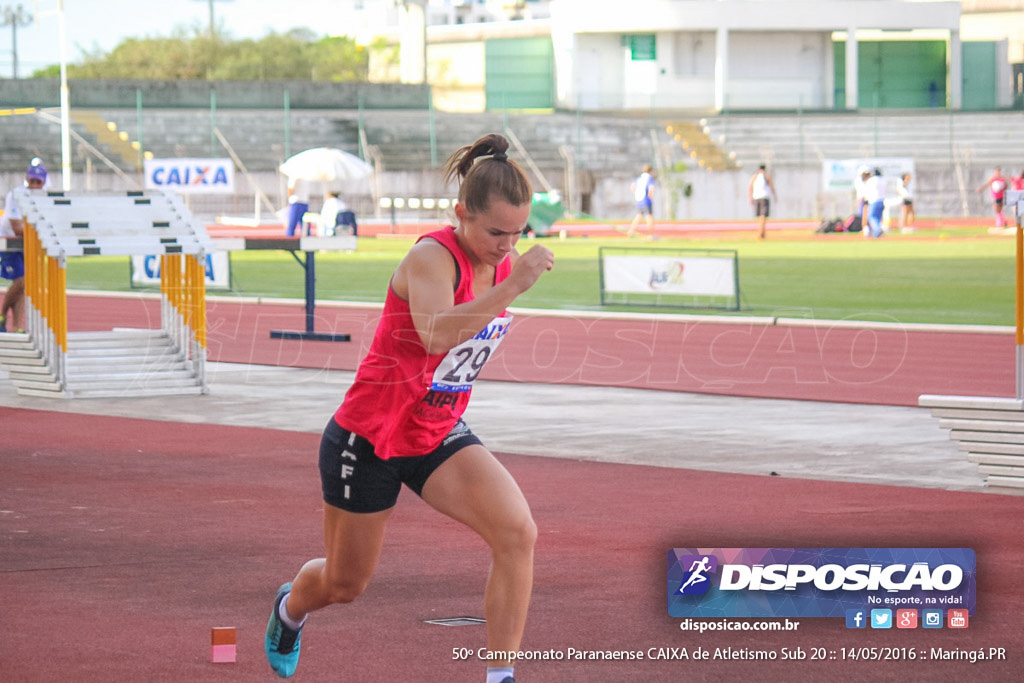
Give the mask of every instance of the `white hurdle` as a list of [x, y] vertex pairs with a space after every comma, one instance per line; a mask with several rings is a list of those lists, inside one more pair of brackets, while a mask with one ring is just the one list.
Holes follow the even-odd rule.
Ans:
[[[0, 358], [20, 394], [55, 397], [109, 397], [206, 394], [205, 378], [206, 345], [205, 256], [213, 247], [202, 226], [195, 221], [176, 195], [157, 191], [109, 193], [32, 192], [19, 204], [25, 218], [26, 294], [27, 337], [18, 353], [0, 350]], [[67, 328], [66, 265], [68, 257], [96, 255], [161, 255], [161, 329], [115, 329], [108, 331], [69, 333]]]

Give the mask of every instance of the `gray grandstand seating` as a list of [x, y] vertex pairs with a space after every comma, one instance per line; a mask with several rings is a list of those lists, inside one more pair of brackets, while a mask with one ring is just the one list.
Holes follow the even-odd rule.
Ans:
[[[944, 110], [701, 114], [675, 111], [621, 113], [492, 113], [459, 114], [410, 109], [291, 109], [287, 127], [282, 109], [236, 109], [225, 107], [212, 112], [208, 109], [143, 109], [142, 146], [156, 157], [228, 156], [211, 132], [212, 121], [252, 176], [233, 198], [196, 197], [189, 201], [194, 212], [203, 216], [248, 214], [253, 209], [252, 183], [273, 203], [280, 203], [284, 188], [276, 168], [287, 156], [312, 147], [331, 146], [359, 154], [361, 137], [387, 174], [375, 191], [381, 196], [445, 196], [431, 167], [442, 162], [452, 151], [488, 132], [511, 129], [527, 151], [529, 159], [514, 149], [514, 159], [532, 162], [551, 185], [564, 190], [569, 184], [562, 147], [571, 150], [577, 170], [590, 172], [588, 183], [604, 182], [623, 187], [642, 165], [656, 158], [657, 166], [692, 161], [665, 127], [687, 121], [705, 129], [726, 167], [743, 176], [760, 163], [808, 177], [818, 174], [822, 158], [913, 157], [918, 171], [921, 215], [965, 215], [967, 210], [982, 210], [972, 191], [982, 174], [998, 164], [1014, 176], [1024, 165], [1019, 155], [1024, 119], [1020, 111], [988, 112], [951, 112]], [[59, 128], [50, 110], [50, 121], [36, 116], [0, 116], [0, 135], [6, 143], [0, 153], [0, 174], [20, 174], [31, 156], [42, 156], [54, 170], [60, 157]], [[103, 181], [109, 171], [102, 163], [92, 162], [98, 189], [140, 188], [137, 161], [112, 152], [80, 125], [74, 130], [133, 177], [125, 182]], [[133, 108], [104, 108], [96, 112], [133, 138], [138, 137], [138, 112]], [[364, 194], [347, 198], [359, 216], [378, 212], [376, 199]], [[805, 215], [831, 214], [831, 208], [796, 205], [787, 208]], [[610, 214], [627, 213], [633, 207], [613, 197]], [[83, 154], [75, 144], [75, 170], [83, 166]], [[541, 192], [546, 186], [533, 173], [534, 186]]]
[[1019, 151], [1024, 138], [1024, 115], [1020, 112], [970, 112], [952, 113], [937, 111], [833, 114], [745, 114], [709, 116], [705, 119], [710, 138], [736, 154], [736, 161], [750, 168], [766, 161], [775, 166], [815, 165], [823, 159], [839, 159], [865, 157], [913, 157], [918, 166], [947, 165], [952, 161], [990, 166], [1001, 165], [1010, 170], [1022, 164]]
[[[434, 113], [436, 155], [440, 163], [457, 148], [488, 132], [500, 132], [509, 124], [540, 168], [559, 170], [565, 166], [558, 147], [565, 144], [579, 148], [578, 163], [591, 169], [634, 168], [638, 158], [649, 154], [651, 121], [646, 118], [613, 116], [588, 116], [580, 123], [574, 114], [528, 114], [519, 115]], [[288, 141], [291, 154], [312, 147], [329, 146], [358, 151], [360, 119], [368, 142], [380, 151], [386, 171], [418, 171], [430, 167], [430, 116], [426, 111], [390, 110], [353, 111], [292, 110], [288, 131]], [[212, 119], [250, 171], [274, 171], [285, 157], [285, 124], [281, 110], [218, 110]], [[211, 111], [190, 109], [145, 109], [141, 134], [143, 147], [157, 157], [209, 157], [211, 149]], [[52, 160], [60, 156], [58, 125], [32, 116], [21, 116], [0, 121], [7, 145], [0, 160], [0, 172], [19, 172], [26, 159], [36, 154]], [[98, 110], [101, 116], [132, 136], [138, 138], [137, 112], [129, 109]], [[81, 128], [75, 130], [105, 153], [105, 148]], [[214, 154], [224, 154], [219, 144], [215, 144]], [[126, 164], [122, 170], [129, 172], [136, 169]]]
[[[775, 166], [817, 165], [821, 159], [872, 156], [911, 156], [921, 165], [947, 165], [953, 156], [972, 164], [1003, 165], [1012, 170], [1021, 163], [1018, 150], [1024, 137], [1022, 112], [950, 112], [933, 110], [880, 113], [726, 114], [686, 117], [669, 112], [656, 116], [558, 113], [548, 114], [455, 114], [435, 112], [433, 120], [437, 158], [442, 161], [451, 151], [482, 134], [511, 127], [535, 161], [544, 171], [564, 168], [559, 145], [573, 147], [579, 167], [597, 171], [630, 169], [651, 152], [651, 131], [664, 134], [663, 121], [687, 120], [704, 122], [711, 140], [747, 168], [767, 160]], [[250, 171], [273, 171], [285, 156], [286, 129], [282, 110], [223, 109], [215, 111], [188, 109], [145, 109], [141, 128], [143, 147], [158, 157], [209, 156], [211, 149], [210, 123], [214, 122]], [[368, 141], [380, 151], [386, 170], [413, 171], [431, 167], [431, 115], [418, 110], [291, 110], [287, 136], [291, 153], [322, 145], [358, 151], [360, 122]], [[32, 155], [52, 159], [60, 157], [59, 125], [35, 116], [9, 116], [0, 120], [5, 144], [0, 153], [0, 172], [18, 171]], [[135, 109], [104, 109], [97, 113], [137, 139], [138, 119]], [[77, 130], [89, 140], [88, 130]], [[215, 142], [215, 154], [224, 153]], [[136, 170], [125, 163], [124, 171]]]

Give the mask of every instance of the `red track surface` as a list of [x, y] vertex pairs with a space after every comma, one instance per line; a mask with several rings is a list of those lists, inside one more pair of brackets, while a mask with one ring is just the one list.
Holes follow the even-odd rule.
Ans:
[[[779, 660], [521, 662], [516, 674], [523, 683], [706, 681], [926, 681], [930, 683], [1021, 680], [1024, 599], [1019, 580], [1024, 557], [1020, 534], [1024, 511], [1019, 497], [736, 475], [502, 455], [531, 502], [540, 530], [536, 561], [536, 585], [524, 649], [542, 651], [595, 650], [722, 649], [775, 652]], [[320, 553], [320, 503], [316, 467], [317, 435], [0, 408], [3, 439], [0, 461], [0, 678], [12, 682], [187, 681], [276, 681], [262, 658], [262, 634], [274, 591], [303, 561]], [[697, 635], [666, 614], [666, 554], [673, 547], [781, 547], [971, 547], [977, 551], [978, 606], [967, 630], [848, 631], [840, 619], [803, 619], [797, 632], [721, 631]], [[471, 533], [438, 515], [406, 491], [395, 510], [378, 572], [365, 596], [350, 606], [331, 608], [310, 617], [296, 681], [482, 682], [483, 663], [452, 661], [453, 649], [484, 646], [481, 627], [446, 628], [423, 623], [439, 617], [481, 616], [481, 596], [488, 560], [484, 545]], [[217, 626], [235, 626], [239, 639], [237, 664], [210, 664], [210, 629]], [[1007, 648], [1005, 661], [929, 661], [933, 647], [969, 651]], [[843, 650], [869, 648], [913, 648], [916, 660], [850, 661]], [[781, 649], [803, 652], [805, 660], [782, 660]]]
[[[484, 379], [628, 387], [744, 396], [914, 406], [920, 394], [1014, 396], [1014, 337], [1010, 334], [952, 333], [896, 329], [767, 325], [738, 322], [683, 322], [583, 318], [568, 314], [563, 317], [518, 315], [511, 333], [484, 371]], [[321, 342], [270, 339], [271, 330], [305, 330], [303, 304], [261, 304], [218, 300], [208, 303], [209, 360], [216, 361], [346, 370], [354, 370], [367, 348], [380, 313], [377, 309], [318, 306], [315, 331], [352, 334], [351, 343]], [[129, 294], [125, 297], [72, 296], [69, 300], [70, 330], [106, 330], [116, 326], [160, 328], [158, 301]]]
[[[730, 239], [734, 239], [737, 232], [749, 234], [752, 239], [757, 235], [757, 225], [754, 220], [713, 220], [657, 221], [655, 229], [657, 234], [663, 237], [691, 237], [701, 235], [728, 234]], [[447, 222], [442, 218], [435, 220], [426, 219], [415, 221], [398, 220], [394, 225], [389, 222], [360, 222], [360, 237], [417, 236], [438, 228]], [[630, 226], [628, 221], [611, 222], [581, 221], [561, 221], [549, 228], [547, 234], [555, 235], [564, 230], [567, 236], [583, 236], [598, 237], [623, 236]], [[269, 222], [254, 226], [247, 226], [232, 224], [213, 224], [204, 226], [211, 237], [279, 237], [284, 235], [285, 225]], [[918, 219], [915, 226], [918, 230], [927, 231], [953, 227], [973, 227], [989, 225], [992, 220], [988, 217]], [[787, 239], [791, 239], [799, 233], [813, 238], [819, 222], [811, 220], [771, 220], [768, 225], [769, 232], [787, 231]], [[826, 239], [839, 239], [861, 235], [830, 234], [817, 236]]]

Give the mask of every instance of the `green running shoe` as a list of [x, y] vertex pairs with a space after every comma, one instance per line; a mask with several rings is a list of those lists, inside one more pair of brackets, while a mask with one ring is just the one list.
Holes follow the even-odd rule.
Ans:
[[265, 640], [265, 650], [268, 661], [271, 667], [280, 677], [285, 678], [291, 677], [296, 671], [300, 652], [301, 630], [293, 630], [282, 622], [279, 616], [279, 610], [282, 602], [291, 590], [291, 583], [285, 583], [278, 589], [274, 603], [273, 611], [268, 622]]

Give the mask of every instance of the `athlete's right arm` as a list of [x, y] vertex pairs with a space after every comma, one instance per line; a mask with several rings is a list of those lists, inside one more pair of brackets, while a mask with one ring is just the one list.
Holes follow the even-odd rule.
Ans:
[[[391, 284], [394, 293], [409, 302], [413, 323], [427, 351], [432, 354], [443, 353], [474, 336], [512, 303], [518, 295], [530, 288], [545, 271], [550, 269], [553, 258], [550, 251], [537, 245], [525, 254], [518, 257], [508, 278], [487, 290], [472, 300], [456, 306], [454, 302], [455, 268], [451, 253], [444, 247], [429, 240], [424, 240], [413, 247], [397, 269]], [[463, 277], [472, 277], [471, 272]]]

